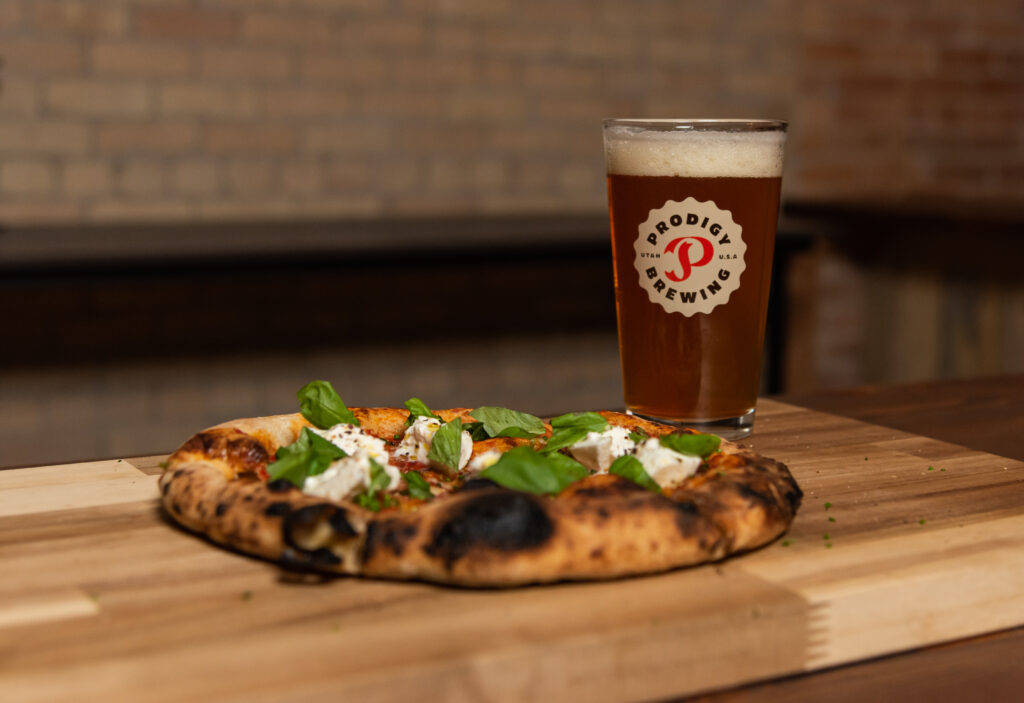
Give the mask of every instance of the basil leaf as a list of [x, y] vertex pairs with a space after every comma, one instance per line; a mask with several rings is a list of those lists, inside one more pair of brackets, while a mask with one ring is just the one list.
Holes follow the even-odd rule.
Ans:
[[341, 423], [359, 425], [359, 421], [347, 407], [329, 382], [321, 380], [315, 380], [302, 387], [297, 393], [300, 404], [301, 414], [315, 426], [321, 429], [326, 429]]
[[463, 431], [469, 432], [471, 438], [474, 442], [486, 440], [490, 438], [482, 422], [473, 421], [473, 422], [463, 423]]
[[394, 499], [383, 492], [387, 490], [391, 479], [382, 466], [373, 459], [369, 459], [370, 467], [370, 482], [365, 491], [354, 498], [355, 502], [359, 505], [375, 512], [380, 510], [382, 506], [386, 507], [394, 504]]
[[609, 473], [623, 477], [632, 481], [645, 488], [654, 492], [661, 492], [661, 488], [646, 471], [642, 464], [635, 456], [629, 455], [623, 455], [615, 460], [609, 468]]
[[402, 476], [405, 480], [408, 487], [406, 492], [411, 498], [422, 500], [430, 500], [433, 496], [428, 483], [417, 471], [410, 471], [402, 473]]
[[718, 451], [722, 439], [715, 435], [699, 433], [697, 434], [673, 434], [660, 437], [660, 444], [668, 448], [681, 453], [694, 455], [705, 458]]
[[322, 473], [336, 460], [348, 456], [345, 451], [308, 429], [304, 427], [296, 442], [278, 449], [274, 462], [266, 468], [271, 480], [285, 479], [302, 489], [306, 477]]
[[441, 426], [434, 434], [430, 450], [427, 455], [427, 459], [435, 464], [440, 465], [450, 474], [458, 471], [461, 457], [462, 439], [462, 423], [461, 418], [456, 418]]
[[424, 417], [442, 420], [439, 416], [433, 413], [425, 403], [421, 399], [413, 397], [403, 403], [410, 413], [406, 421], [406, 426], [411, 425], [417, 417]]
[[650, 438], [650, 435], [643, 430], [638, 428], [632, 432], [630, 432], [628, 436], [633, 442], [638, 444], [645, 440]]
[[542, 451], [547, 454], [572, 445], [586, 437], [589, 432], [604, 432], [608, 427], [608, 421], [599, 414], [591, 412], [568, 413], [552, 419], [551, 423], [553, 430]]
[[485, 429], [490, 437], [503, 437], [529, 438], [543, 435], [546, 431], [543, 421], [538, 417], [525, 413], [504, 408], [489, 406], [483, 406], [472, 411], [471, 415], [476, 420], [482, 422]]
[[480, 476], [491, 480], [507, 488], [537, 494], [557, 494], [574, 482], [589, 474], [586, 468], [567, 456], [555, 454], [547, 455], [536, 452], [529, 447], [521, 446], [508, 451], [494, 464], [483, 471]]

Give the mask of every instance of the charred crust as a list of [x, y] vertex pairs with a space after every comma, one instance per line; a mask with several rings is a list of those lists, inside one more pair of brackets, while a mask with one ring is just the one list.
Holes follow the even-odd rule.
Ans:
[[536, 549], [550, 540], [555, 531], [555, 526], [537, 497], [515, 491], [497, 490], [480, 493], [452, 507], [446, 517], [433, 532], [423, 550], [430, 556], [441, 559], [448, 569], [469, 552], [479, 550], [492, 550], [509, 553]]
[[458, 491], [473, 491], [488, 488], [494, 488], [499, 487], [497, 483], [490, 479], [479, 477], [468, 479], [459, 487]]
[[183, 514], [181, 508], [177, 501], [173, 501], [170, 507], [172, 512], [179, 514]]
[[282, 516], [291, 511], [291, 504], [286, 501], [277, 501], [269, 504], [264, 511], [264, 515], [272, 517]]
[[756, 504], [767, 510], [773, 510], [779, 507], [778, 503], [772, 495], [767, 495], [763, 492], [745, 482], [737, 482], [735, 485], [736, 490], [741, 496], [752, 504]]
[[229, 504], [225, 502], [218, 502], [215, 508], [215, 515], [218, 517], [223, 516], [227, 510], [229, 506]]
[[185, 474], [185, 470], [179, 468], [173, 472], [172, 478], [175, 479], [179, 479], [181, 476]]
[[341, 559], [332, 552], [327, 547], [321, 547], [309, 552], [309, 561], [313, 566], [324, 567], [336, 566], [341, 563]]
[[170, 488], [170, 483], [165, 481], [161, 482], [160, 489], [162, 495], [166, 496]]
[[266, 484], [268, 490], [276, 493], [283, 492], [287, 492], [296, 487], [289, 480], [281, 478], [283, 479], [277, 479], [270, 481]]
[[610, 481], [595, 485], [586, 485], [573, 489], [573, 495], [594, 498], [600, 498], [642, 493], [647, 492], [647, 490], [638, 484], [627, 479], [621, 479], [614, 481]]
[[408, 544], [417, 534], [417, 529], [414, 524], [391, 521], [375, 521], [368, 524], [363, 556], [364, 561], [369, 561], [378, 551], [385, 550], [389, 551], [396, 556], [402, 556]]
[[332, 565], [324, 560], [327, 556], [314, 557], [313, 555], [325, 547], [308, 549], [299, 544], [304, 535], [310, 535], [321, 525], [325, 523], [332, 529], [336, 537], [347, 538], [354, 537], [357, 533], [348, 522], [344, 508], [328, 503], [318, 503], [293, 510], [285, 514], [283, 519], [282, 532], [286, 545], [298, 552], [308, 554], [311, 560], [319, 559], [314, 565]]
[[328, 517], [328, 522], [336, 534], [342, 537], [349, 538], [355, 537], [359, 534], [352, 526], [347, 517], [347, 513], [343, 508], [337, 507], [335, 512]]
[[198, 453], [209, 458], [222, 460], [238, 472], [256, 472], [267, 465], [269, 458], [268, 452], [259, 441], [253, 437], [238, 430], [211, 429], [196, 434], [184, 444], [179, 451]]

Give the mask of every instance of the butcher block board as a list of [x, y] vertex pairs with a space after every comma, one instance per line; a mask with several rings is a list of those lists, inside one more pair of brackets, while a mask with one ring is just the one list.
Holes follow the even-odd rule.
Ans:
[[716, 564], [636, 579], [495, 591], [445, 588], [428, 584], [301, 576], [219, 548], [168, 523], [157, 506], [158, 457], [0, 471], [0, 690], [7, 701], [222, 701], [443, 699], [448, 700], [636, 700], [688, 694], [816, 669], [1024, 624], [1024, 463], [872, 425], [763, 400], [751, 446], [788, 464], [806, 494], [791, 532], [761, 550]]

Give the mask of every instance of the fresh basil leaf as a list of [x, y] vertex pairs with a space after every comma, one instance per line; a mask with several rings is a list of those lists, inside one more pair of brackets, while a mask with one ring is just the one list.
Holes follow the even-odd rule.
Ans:
[[660, 444], [668, 448], [681, 453], [694, 455], [705, 458], [718, 451], [721, 441], [720, 437], [710, 434], [700, 433], [696, 434], [671, 434], [660, 437]]
[[606, 430], [609, 423], [604, 417], [597, 413], [593, 412], [579, 412], [577, 413], [567, 413], [551, 419], [550, 423], [553, 428], [566, 427], [585, 427], [590, 431], [595, 431], [600, 432]]
[[546, 455], [536, 452], [529, 447], [521, 446], [508, 451], [494, 464], [483, 471], [480, 476], [491, 480], [506, 488], [538, 494], [557, 494], [574, 482], [588, 475], [587, 469], [567, 456], [554, 454]]
[[661, 488], [646, 471], [642, 464], [635, 456], [629, 455], [624, 455], [619, 457], [613, 462], [609, 468], [609, 473], [623, 477], [632, 481], [645, 488], [654, 492], [661, 492]]
[[329, 382], [321, 380], [315, 380], [302, 387], [297, 394], [300, 404], [301, 414], [315, 426], [321, 429], [326, 429], [341, 423], [359, 425], [359, 421], [347, 407]]
[[425, 500], [430, 500], [433, 496], [428, 483], [417, 471], [410, 471], [402, 473], [402, 476], [405, 480], [407, 484], [407, 494], [414, 499]]
[[394, 504], [394, 499], [385, 493], [390, 484], [391, 478], [380, 464], [372, 459], [369, 459], [370, 467], [370, 482], [365, 491], [353, 498], [357, 504], [372, 511], [379, 511], [382, 506], [387, 507]]
[[608, 421], [601, 415], [591, 412], [568, 413], [552, 419], [551, 424], [553, 429], [552, 434], [547, 440], [542, 451], [547, 454], [572, 445], [586, 437], [589, 432], [604, 432], [608, 427]]
[[430, 449], [426, 458], [433, 463], [442, 466], [448, 473], [454, 473], [458, 471], [461, 457], [462, 441], [462, 423], [461, 418], [456, 418], [441, 426], [434, 435]]
[[463, 423], [463, 431], [469, 432], [471, 438], [474, 442], [486, 440], [490, 438], [482, 422], [473, 421], [473, 422]]
[[632, 432], [630, 432], [628, 436], [633, 442], [638, 444], [650, 438], [650, 435], [643, 430], [638, 428]]
[[271, 481], [284, 478], [301, 489], [307, 477], [322, 473], [336, 460], [347, 456], [345, 451], [308, 429], [304, 427], [296, 442], [278, 449], [275, 461], [266, 468]]
[[489, 406], [483, 406], [472, 411], [472, 417], [476, 420], [482, 422], [485, 429], [490, 437], [502, 437], [529, 438], [543, 435], [546, 431], [543, 421], [538, 417], [525, 413], [504, 408]]
[[403, 403], [410, 413], [406, 421], [406, 426], [410, 426], [414, 422], [417, 417], [425, 417], [439, 420], [443, 419], [431, 411], [421, 399], [413, 397]]

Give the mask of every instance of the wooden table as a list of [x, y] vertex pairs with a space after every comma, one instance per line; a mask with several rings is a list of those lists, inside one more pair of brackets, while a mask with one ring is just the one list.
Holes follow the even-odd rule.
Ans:
[[[0, 471], [0, 691], [13, 700], [229, 700], [438, 698], [464, 700], [645, 699], [697, 694], [713, 700], [1013, 698], [1022, 690], [1024, 674], [1018, 665], [1024, 641], [1024, 424], [1024, 376], [764, 400], [752, 444], [788, 462], [808, 494], [788, 537], [752, 554], [718, 564], [639, 579], [503, 591], [476, 591], [351, 579], [305, 584], [265, 563], [215, 548], [167, 524], [155, 507], [153, 482], [160, 456]], [[809, 408], [870, 421], [868, 425]]]

